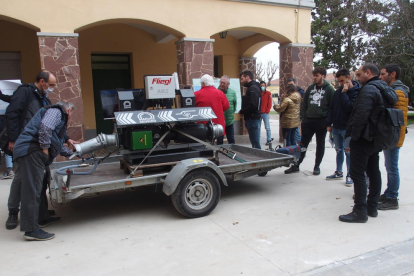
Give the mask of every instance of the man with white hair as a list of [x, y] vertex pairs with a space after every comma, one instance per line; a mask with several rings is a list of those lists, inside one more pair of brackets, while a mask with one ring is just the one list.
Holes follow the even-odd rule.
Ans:
[[66, 135], [67, 123], [74, 108], [72, 103], [59, 101], [56, 105], [43, 107], [37, 112], [26, 126], [16, 141], [13, 153], [13, 157], [17, 164], [16, 174], [13, 183], [21, 186], [21, 219], [20, 230], [25, 232], [24, 237], [28, 240], [36, 240], [40, 241], [47, 240], [54, 238], [54, 234], [43, 231], [40, 227], [38, 222], [40, 198], [45, 170], [53, 161], [57, 155], [70, 156], [73, 151], [63, 146], [66, 140]]
[[[237, 103], [237, 99], [236, 92], [230, 88], [229, 87], [230, 83], [230, 79], [227, 75], [223, 75], [220, 80], [219, 90], [220, 90], [224, 93], [226, 97], [229, 102], [229, 108], [224, 113], [226, 127], [225, 125], [225, 131], [228, 143], [231, 144], [235, 144], [234, 131], [234, 114], [236, 109]], [[217, 138], [217, 144], [223, 144], [223, 141], [224, 135]]]
[[217, 118], [212, 120], [216, 124], [222, 125], [223, 129], [223, 135], [225, 135], [225, 120], [224, 113], [229, 107], [229, 103], [224, 93], [214, 87], [214, 81], [211, 75], [206, 74], [201, 77], [200, 81], [202, 88], [198, 91], [195, 92], [196, 107], [211, 107], [215, 114]]

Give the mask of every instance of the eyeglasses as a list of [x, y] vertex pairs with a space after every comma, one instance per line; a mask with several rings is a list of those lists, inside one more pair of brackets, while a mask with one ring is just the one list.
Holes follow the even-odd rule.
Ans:
[[50, 87], [55, 87], [56, 85], [57, 84], [53, 84], [47, 83]]

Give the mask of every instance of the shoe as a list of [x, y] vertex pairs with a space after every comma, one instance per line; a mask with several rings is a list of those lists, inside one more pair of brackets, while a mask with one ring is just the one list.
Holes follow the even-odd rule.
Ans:
[[7, 220], [6, 223], [6, 229], [11, 230], [16, 228], [18, 224], [18, 212], [13, 212], [9, 211], [9, 215]]
[[59, 217], [50, 217], [49, 219], [43, 220], [38, 222], [40, 227], [43, 228], [55, 223], [57, 223], [61, 221], [61, 218]]
[[13, 178], [15, 174], [14, 173], [13, 171], [7, 172], [6, 170], [3, 174], [2, 180], [3, 179], [9, 179]]
[[368, 218], [367, 211], [365, 210], [360, 210], [354, 209], [352, 212], [346, 215], [343, 215], [339, 216], [339, 220], [343, 222], [354, 223], [363, 223], [367, 222]]
[[36, 231], [25, 232], [24, 236], [26, 240], [35, 241], [43, 241], [53, 239], [55, 236], [55, 234], [46, 232], [41, 229], [40, 229]]
[[368, 207], [367, 211], [367, 215], [371, 217], [377, 217], [378, 215], [378, 211], [375, 209], [369, 209]]
[[299, 172], [300, 170], [299, 171], [299, 166], [294, 164], [295, 165], [293, 165], [288, 169], [284, 171], [285, 174], [289, 174]]
[[55, 211], [56, 210], [48, 210], [48, 212], [50, 216], [54, 216], [56, 214]]
[[334, 174], [326, 177], [326, 180], [336, 180], [343, 179], [343, 173], [341, 172], [335, 171]]
[[265, 144], [266, 146], [270, 144], [270, 141], [267, 141]]
[[380, 196], [378, 202], [379, 200], [379, 203], [386, 201], [386, 196], [387, 195], [383, 194], [381, 195]]
[[345, 186], [350, 187], [354, 186], [353, 185], [353, 181], [351, 177], [349, 175], [348, 177], [347, 175], [346, 180]]
[[377, 209], [380, 210], [395, 210], [399, 209], [398, 199], [396, 198], [389, 198], [379, 204], [378, 203]]
[[321, 172], [319, 166], [315, 166], [313, 171], [313, 175], [320, 175]]

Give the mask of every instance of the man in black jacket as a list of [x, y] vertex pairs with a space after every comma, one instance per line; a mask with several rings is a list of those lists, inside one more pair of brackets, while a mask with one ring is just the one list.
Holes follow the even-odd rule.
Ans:
[[260, 86], [258, 82], [254, 81], [253, 73], [249, 70], [245, 70], [240, 74], [240, 78], [241, 84], [247, 88], [246, 94], [242, 98], [242, 107], [239, 113], [244, 115], [244, 119], [246, 128], [249, 134], [249, 138], [253, 148], [261, 149], [260, 142], [260, 128], [261, 110], [260, 112], [261, 104], [261, 90]]
[[[16, 90], [11, 98], [5, 114], [6, 118], [7, 134], [9, 142], [5, 149], [8, 153], [12, 154], [15, 142], [27, 124], [36, 113], [44, 106], [51, 105], [51, 101], [46, 95], [52, 91], [56, 85], [56, 77], [48, 71], [44, 70], [37, 75], [35, 83], [22, 85]], [[18, 217], [21, 194], [21, 186], [16, 184], [11, 184], [10, 193], [8, 202], [9, 216], [6, 222], [6, 229], [10, 230], [16, 228], [18, 223]], [[44, 179], [44, 184], [41, 195], [41, 202], [39, 210], [39, 221], [42, 227], [61, 220], [57, 217], [50, 217], [50, 214], [54, 215], [54, 211], [48, 211], [47, 197], [46, 194], [47, 184], [49, 176], [46, 172]], [[69, 144], [73, 144], [72, 140], [66, 137]]]
[[[381, 189], [381, 174], [379, 168], [379, 152], [382, 150], [374, 145], [374, 130], [380, 116], [385, 106], [393, 106], [398, 100], [396, 93], [383, 81], [378, 78], [380, 70], [374, 63], [367, 63], [360, 67], [357, 73], [358, 80], [363, 85], [356, 99], [352, 113], [346, 128], [346, 137], [351, 137], [350, 145], [351, 153], [350, 168], [350, 173], [354, 182], [354, 191], [355, 197], [353, 211], [346, 215], [339, 216], [339, 220], [345, 222], [363, 223], [367, 221], [369, 216], [374, 217], [378, 217], [377, 207]], [[365, 178], [365, 171], [369, 177], [369, 192], [367, 197], [367, 184]]]

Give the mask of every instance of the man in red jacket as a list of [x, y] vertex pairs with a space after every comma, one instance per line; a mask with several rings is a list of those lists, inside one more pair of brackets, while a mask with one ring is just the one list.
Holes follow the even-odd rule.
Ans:
[[196, 107], [211, 107], [215, 114], [217, 118], [212, 120], [216, 124], [222, 125], [223, 129], [223, 135], [225, 135], [225, 120], [224, 113], [229, 107], [229, 103], [224, 93], [214, 87], [214, 81], [211, 75], [206, 74], [201, 77], [200, 81], [202, 88], [198, 91], [195, 92]]
[[266, 90], [266, 83], [263, 81], [260, 82], [261, 90], [261, 120], [263, 120], [265, 126], [267, 138], [266, 143], [268, 146], [271, 140], [271, 131], [269, 118], [269, 114], [270, 110], [272, 107], [272, 99], [271, 94], [270, 92]]

